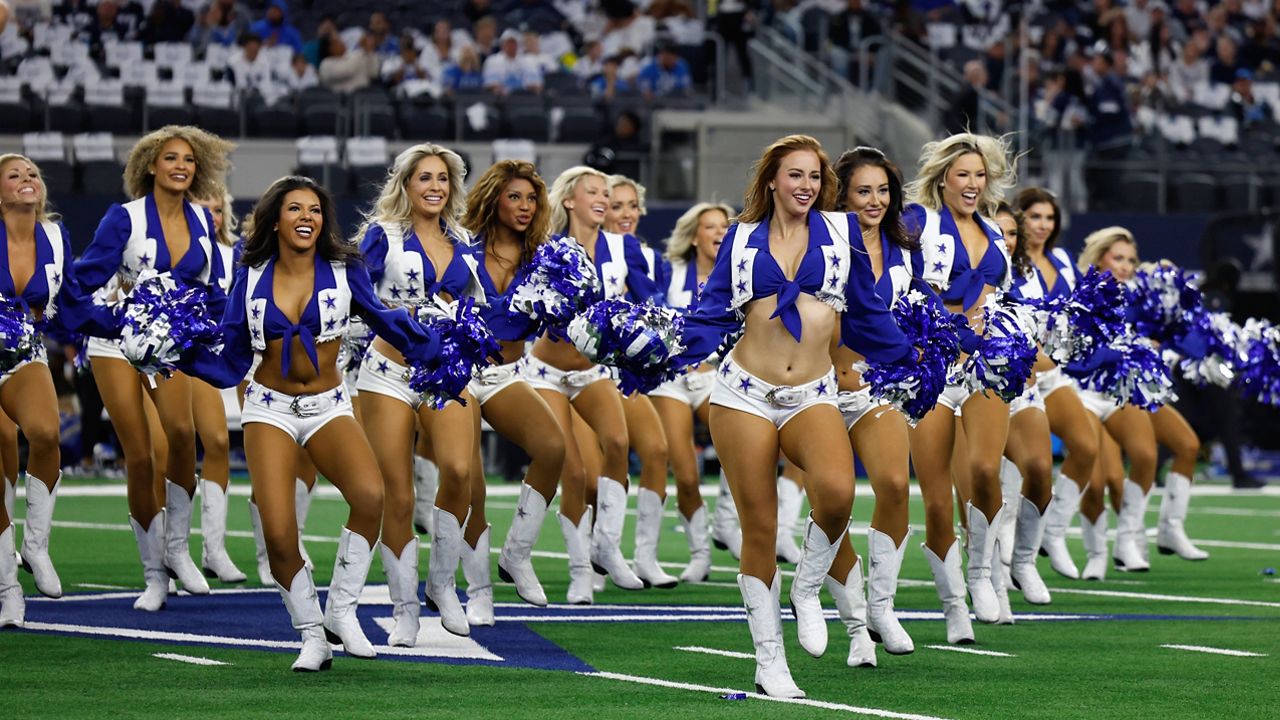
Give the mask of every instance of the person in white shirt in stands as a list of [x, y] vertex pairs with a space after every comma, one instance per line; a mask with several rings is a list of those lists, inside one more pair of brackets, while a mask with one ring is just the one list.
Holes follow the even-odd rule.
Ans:
[[424, 61], [411, 35], [405, 32], [399, 40], [399, 50], [398, 54], [383, 61], [381, 67], [381, 77], [384, 82], [392, 86], [397, 85], [406, 80], [423, 80], [438, 79], [440, 74], [432, 71]]
[[526, 31], [523, 35], [523, 57], [528, 65], [532, 68], [536, 68], [542, 75], [559, 71], [561, 66], [556, 58], [549, 53], [543, 52], [541, 37], [537, 32]]
[[602, 72], [605, 57], [602, 44], [597, 40], [587, 42], [582, 53], [577, 59], [572, 68], [575, 75], [584, 81], [588, 81]]
[[484, 60], [483, 68], [484, 86], [494, 94], [503, 95], [522, 90], [541, 92], [543, 77], [541, 69], [529, 63], [519, 50], [520, 33], [509, 28], [500, 35], [500, 51]]
[[277, 79], [292, 93], [310, 87], [319, 85], [319, 80], [316, 70], [301, 53], [294, 53], [289, 68]]
[[231, 55], [227, 63], [227, 67], [233, 75], [233, 81], [237, 89], [257, 89], [272, 81], [272, 66], [266, 54], [261, 52], [263, 40], [255, 34], [247, 33], [240, 38], [240, 50]]
[[320, 64], [318, 73], [320, 81], [323, 85], [339, 93], [349, 93], [369, 85], [372, 80], [378, 76], [379, 61], [372, 47], [372, 38], [367, 33], [362, 37], [357, 47], [348, 49], [340, 36], [335, 34], [328, 38], [328, 52], [323, 54], [324, 58]]

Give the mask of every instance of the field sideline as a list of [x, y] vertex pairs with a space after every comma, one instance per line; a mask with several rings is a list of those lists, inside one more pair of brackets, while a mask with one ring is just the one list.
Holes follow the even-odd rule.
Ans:
[[[277, 593], [256, 584], [244, 478], [233, 481], [227, 550], [252, 581], [240, 587], [217, 584], [211, 597], [171, 596], [166, 610], [151, 615], [130, 609], [143, 581], [120, 482], [67, 478], [59, 498], [50, 548], [68, 596], [57, 602], [37, 597], [29, 575], [20, 573], [27, 596], [27, 630], [0, 632], [0, 680], [7, 717], [113, 718], [166, 715], [430, 718], [668, 718], [679, 712], [702, 718], [920, 717], [925, 718], [1274, 718], [1274, 692], [1280, 688], [1280, 580], [1262, 571], [1280, 565], [1280, 490], [1238, 493], [1222, 486], [1199, 487], [1187, 523], [1188, 534], [1213, 557], [1199, 564], [1155, 554], [1153, 537], [1151, 573], [1127, 575], [1111, 571], [1104, 583], [1069, 582], [1039, 563], [1055, 600], [1049, 607], [1032, 607], [1012, 593], [1016, 626], [975, 626], [978, 642], [962, 653], [946, 645], [940, 608], [916, 534], [909, 542], [897, 606], [918, 650], [900, 658], [880, 651], [878, 669], [846, 668], [847, 641], [827, 596], [832, 641], [824, 658], [812, 659], [798, 646], [792, 622], [785, 623], [788, 660], [806, 701], [722, 700], [723, 693], [752, 690], [752, 648], [729, 554], [714, 550], [711, 582], [669, 590], [623, 591], [609, 587], [590, 608], [561, 605], [568, 580], [563, 541], [549, 512], [534, 561], [553, 606], [542, 610], [520, 603], [512, 586], [496, 584], [497, 624], [462, 640], [447, 635], [426, 608], [418, 649], [379, 648], [380, 659], [364, 662], [337, 653], [333, 672], [299, 676], [287, 671], [298, 643]], [[345, 508], [332, 489], [321, 484], [305, 535], [323, 597]], [[385, 643], [391, 610], [379, 562], [375, 561], [359, 613], [374, 645]], [[493, 485], [488, 515], [497, 552], [515, 507], [515, 486]], [[659, 559], [675, 574], [688, 554], [674, 511], [667, 511]], [[852, 531], [855, 548], [863, 549], [872, 505], [869, 485], [859, 484]], [[1084, 562], [1078, 530], [1068, 540], [1077, 562]], [[1153, 496], [1146, 524], [1154, 531], [1160, 500]], [[629, 515], [623, 549], [630, 555], [633, 517]], [[199, 534], [192, 534], [193, 555], [199, 560]], [[916, 495], [911, 518], [924, 517]], [[703, 489], [714, 502], [714, 484]]]

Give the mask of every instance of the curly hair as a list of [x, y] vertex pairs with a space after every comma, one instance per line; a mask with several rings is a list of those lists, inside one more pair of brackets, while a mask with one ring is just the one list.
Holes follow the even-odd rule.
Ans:
[[1043, 250], [1046, 254], [1053, 249], [1060, 235], [1062, 224], [1062, 212], [1056, 197], [1051, 191], [1038, 187], [1028, 187], [1019, 192], [1015, 199], [1014, 203], [1020, 214], [1024, 214], [1034, 205], [1040, 203], [1047, 203], [1052, 207], [1054, 224], [1053, 229], [1045, 241]]
[[593, 168], [579, 165], [565, 170], [556, 178], [549, 192], [551, 209], [550, 227], [553, 234], [565, 231], [569, 225], [568, 211], [564, 208], [564, 202], [572, 197], [578, 182], [585, 176], [594, 176], [603, 180], [608, 188], [608, 176], [602, 172]]
[[547, 186], [531, 162], [513, 160], [501, 160], [490, 167], [477, 179], [468, 196], [465, 214], [461, 224], [476, 237], [485, 236], [486, 242], [493, 237], [499, 223], [498, 214], [499, 197], [511, 182], [517, 179], [527, 180], [532, 186], [536, 195], [536, 204], [531, 221], [524, 234], [518, 267], [522, 267], [531, 261], [536, 250], [549, 236], [551, 209], [548, 199]]
[[943, 206], [941, 187], [948, 172], [957, 159], [967, 154], [976, 154], [982, 159], [986, 172], [986, 184], [978, 200], [978, 213], [984, 216], [991, 216], [1010, 189], [1016, 186], [1017, 158], [1012, 156], [1012, 150], [1007, 137], [993, 137], [969, 133], [960, 133], [941, 140], [927, 143], [922, 147], [917, 177], [905, 187], [907, 203], [917, 203], [935, 212]]
[[234, 246], [237, 239], [236, 232], [240, 223], [234, 213], [233, 198], [227, 189], [223, 186], [219, 186], [212, 196], [193, 198], [197, 204], [209, 203], [218, 205], [222, 215], [221, 227], [217, 234], [216, 241], [226, 246]]
[[364, 220], [356, 236], [357, 242], [364, 237], [369, 227], [374, 224], [410, 227], [413, 219], [412, 206], [407, 187], [419, 163], [427, 157], [437, 157], [445, 164], [449, 179], [449, 196], [442, 211], [441, 216], [447, 229], [460, 237], [464, 234], [461, 219], [466, 206], [465, 174], [466, 170], [463, 160], [457, 153], [441, 145], [430, 143], [423, 143], [408, 148], [397, 156], [391, 167], [379, 195], [372, 208], [364, 216]]
[[837, 159], [834, 168], [838, 183], [836, 199], [836, 210], [848, 211], [848, 204], [847, 200], [853, 175], [860, 168], [869, 166], [881, 168], [885, 172], [888, 182], [890, 199], [882, 220], [881, 225], [889, 240], [904, 250], [913, 251], [920, 247], [919, 242], [911, 237], [902, 221], [903, 209], [903, 180], [899, 168], [879, 149], [865, 146], [861, 146], [845, 152]]
[[[39, 167], [36, 163], [25, 155], [14, 153], [0, 154], [0, 172], [8, 163], [18, 161], [25, 162], [35, 170], [39, 181], [39, 189], [40, 201], [36, 209], [36, 222], [56, 222], [60, 220], [60, 216], [51, 210], [43, 177]], [[3, 207], [0, 205], [0, 218], [3, 218]]]
[[817, 139], [807, 135], [789, 135], [777, 140], [766, 148], [761, 157], [753, 164], [753, 175], [744, 194], [744, 207], [738, 218], [738, 222], [761, 222], [774, 211], [774, 200], [768, 186], [776, 175], [783, 159], [794, 152], [807, 151], [815, 152], [819, 160], [822, 179], [820, 192], [813, 205], [814, 210], [827, 210], [835, 206], [838, 182], [829, 157]]
[[993, 214], [993, 220], [1001, 214], [1007, 214], [1014, 220], [1016, 227], [1016, 238], [1011, 257], [1016, 275], [1025, 276], [1031, 272], [1034, 266], [1025, 249], [1025, 228], [1023, 214], [1005, 202], [1001, 202]]
[[671, 235], [667, 241], [667, 258], [674, 261], [692, 262], [696, 253], [696, 249], [693, 244], [703, 214], [710, 211], [719, 211], [725, 214], [726, 219], [732, 222], [734, 216], [733, 209], [725, 203], [702, 202], [696, 204], [680, 216], [676, 222]]
[[279, 239], [277, 225], [287, 193], [296, 190], [309, 190], [315, 193], [321, 205], [322, 223], [316, 243], [316, 252], [327, 261], [351, 263], [360, 261], [361, 255], [358, 247], [345, 241], [338, 219], [336, 205], [332, 196], [324, 187], [309, 177], [297, 176], [285, 176], [273, 182], [258, 201], [245, 225], [246, 233], [241, 264], [250, 267], [258, 266], [279, 255]]
[[158, 158], [164, 145], [173, 138], [184, 140], [191, 148], [196, 161], [196, 167], [188, 193], [190, 198], [213, 197], [217, 187], [223, 184], [230, 165], [230, 153], [236, 145], [195, 126], [167, 125], [144, 136], [130, 150], [123, 177], [125, 193], [132, 199], [137, 199], [153, 192], [155, 179], [151, 168]]

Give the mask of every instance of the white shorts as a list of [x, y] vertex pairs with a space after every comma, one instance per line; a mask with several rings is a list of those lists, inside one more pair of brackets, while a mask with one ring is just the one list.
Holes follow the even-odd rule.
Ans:
[[106, 339], [95, 337], [89, 337], [86, 346], [86, 353], [89, 358], [100, 357], [117, 359], [128, 362], [121, 349], [119, 341], [114, 339]]
[[7, 372], [0, 374], [0, 387], [7, 383], [17, 372], [28, 365], [35, 364], [41, 364], [48, 367], [47, 352], [42, 346], [37, 352], [36, 357], [32, 359], [23, 361]]
[[1094, 391], [1081, 388], [1078, 394], [1085, 408], [1092, 412], [1104, 423], [1121, 407], [1111, 396]]
[[478, 404], [482, 406], [501, 391], [518, 382], [526, 382], [521, 372], [526, 358], [523, 357], [515, 361], [500, 365], [490, 365], [479, 369], [468, 385], [468, 389]]
[[1064, 373], [1060, 367], [1056, 367], [1047, 371], [1036, 374], [1036, 382], [1041, 398], [1046, 399], [1056, 391], [1065, 388], [1072, 388], [1076, 387], [1075, 381]]
[[975, 393], [969, 389], [965, 383], [962, 382], [957, 384], [947, 384], [938, 399], [937, 404], [951, 410], [953, 414], [957, 417], [961, 416], [963, 404]]
[[246, 391], [244, 407], [241, 416], [241, 425], [260, 423], [271, 425], [282, 430], [301, 446], [305, 446], [312, 436], [335, 418], [344, 416], [353, 417], [352, 407], [346, 386], [342, 385], [320, 394], [296, 396], [287, 395], [251, 382]]
[[1012, 401], [1009, 405], [1010, 413], [1010, 417], [1024, 410], [1035, 408], [1043, 412], [1046, 410], [1045, 404], [1038, 382], [1029, 385], [1023, 393]]
[[372, 393], [391, 397], [402, 401], [416, 411], [422, 403], [422, 396], [411, 389], [408, 382], [409, 368], [391, 360], [370, 345], [360, 368], [357, 384], [357, 393]]
[[825, 375], [802, 385], [794, 386], [775, 386], [764, 381], [742, 369], [729, 356], [724, 359], [716, 373], [716, 380], [710, 396], [710, 403], [752, 414], [770, 421], [779, 429], [800, 413], [816, 405], [825, 404], [838, 408], [837, 399], [838, 390], [834, 368], [830, 368]]
[[575, 371], [567, 371], [556, 368], [531, 355], [526, 355], [522, 369], [523, 377], [534, 389], [550, 390], [561, 393], [572, 401], [586, 388], [599, 381], [614, 381], [614, 376], [608, 367], [601, 365], [595, 365], [587, 369]]
[[700, 371], [694, 371], [665, 382], [649, 393], [649, 397], [663, 397], [680, 401], [694, 409], [701, 407], [710, 397], [715, 380], [715, 375], [712, 370]]
[[847, 433], [864, 417], [878, 417], [892, 408], [892, 404], [885, 400], [872, 397], [870, 386], [866, 386], [858, 390], [854, 391], [843, 390], [838, 393], [837, 404], [844, 418]]

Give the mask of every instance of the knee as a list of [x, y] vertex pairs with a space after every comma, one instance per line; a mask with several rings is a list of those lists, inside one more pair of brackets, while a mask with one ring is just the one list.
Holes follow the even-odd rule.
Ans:
[[165, 436], [171, 450], [186, 448], [194, 449], [195, 441], [195, 433], [193, 421], [185, 419], [174, 421], [164, 421], [163, 425]]
[[636, 451], [641, 457], [643, 461], [654, 463], [661, 463], [665, 466], [668, 456], [668, 445], [665, 437], [658, 435], [649, 435], [635, 438]]
[[1073, 442], [1069, 444], [1068, 451], [1072, 456], [1076, 457], [1086, 466], [1091, 465], [1096, 459], [1100, 450], [1098, 437], [1091, 433], [1085, 433], [1075, 438]]
[[624, 462], [629, 450], [628, 439], [625, 433], [618, 433], [606, 433], [598, 435], [602, 453], [606, 459], [615, 460], [622, 458]]
[[1001, 462], [999, 455], [989, 457], [972, 457], [970, 461], [970, 469], [976, 493], [979, 487], [991, 481], [998, 480]]
[[441, 483], [462, 482], [469, 480], [471, 467], [471, 459], [460, 454], [455, 457], [436, 458]]
[[30, 424], [22, 429], [33, 454], [40, 454], [57, 451], [59, 447], [59, 428], [56, 422], [39, 422]]
[[[349, 489], [344, 495], [353, 513], [359, 515], [380, 517], [384, 509], [384, 489], [381, 483], [364, 483], [357, 487]], [[411, 514], [412, 508], [412, 503], [402, 504]]]
[[1027, 473], [1032, 481], [1032, 486], [1049, 486], [1051, 483], [1051, 478], [1053, 470], [1053, 466], [1051, 457], [1037, 457], [1029, 463], [1026, 468]]
[[564, 462], [566, 453], [566, 446], [563, 436], [557, 433], [548, 433], [529, 448], [529, 453], [532, 459], [556, 466], [562, 466]]
[[1157, 449], [1153, 446], [1149, 446], [1125, 451], [1132, 465], [1137, 467], [1150, 468], [1154, 467], [1157, 462]]
[[1201, 447], [1198, 437], [1193, 434], [1177, 444], [1172, 450], [1179, 460], [1188, 461], [1194, 463], [1198, 457]]
[[286, 527], [287, 523], [278, 523], [273, 527], [264, 527], [264, 541], [271, 556], [276, 558], [285, 557], [298, 553], [298, 535], [296, 529], [291, 533]]
[[886, 507], [904, 507], [909, 501], [909, 487], [908, 476], [904, 473], [885, 474], [874, 487], [875, 501], [878, 505], [883, 503]]
[[230, 446], [228, 433], [223, 430], [210, 433], [200, 436], [200, 440], [206, 456], [212, 455], [222, 457], [229, 453]]

